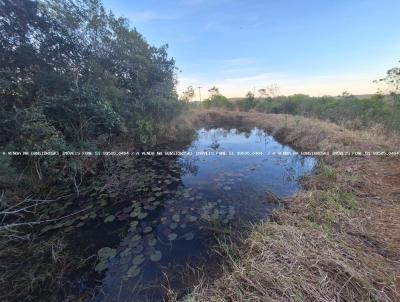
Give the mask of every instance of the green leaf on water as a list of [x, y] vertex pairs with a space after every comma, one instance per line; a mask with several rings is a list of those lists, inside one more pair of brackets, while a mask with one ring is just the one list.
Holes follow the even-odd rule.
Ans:
[[143, 231], [144, 233], [148, 233], [152, 231], [152, 227], [148, 226], [144, 228]]
[[148, 245], [151, 246], [155, 246], [157, 243], [157, 239], [156, 238], [152, 238], [148, 240]]
[[137, 266], [143, 263], [145, 259], [143, 255], [144, 254], [140, 254], [136, 256], [135, 256], [132, 261], [133, 265], [136, 265]]
[[140, 241], [142, 239], [140, 235], [138, 234], [134, 235], [131, 239], [131, 241]]
[[162, 255], [161, 251], [155, 250], [150, 256], [150, 260], [154, 262], [157, 262], [161, 260], [162, 256]]
[[138, 215], [138, 219], [142, 220], [143, 219], [146, 217], [147, 217], [147, 213], [141, 213]]
[[135, 277], [139, 275], [141, 270], [137, 265], [132, 265], [134, 266], [131, 266], [127, 272], [127, 276], [130, 277]]
[[179, 222], [180, 220], [180, 215], [178, 214], [176, 214], [172, 216], [172, 220], [176, 222]]
[[188, 240], [188, 241], [193, 239], [194, 237], [194, 233], [193, 232], [190, 232], [186, 233], [183, 237], [186, 239], [184, 240]]
[[133, 249], [131, 249], [133, 253], [138, 254], [142, 252], [144, 248], [143, 245], [139, 244], [140, 245], [137, 245], [133, 247], [131, 248]]
[[97, 254], [101, 258], [107, 259], [112, 258], [116, 255], [116, 249], [113, 249], [109, 247], [104, 247], [100, 249]]
[[110, 215], [108, 216], [104, 219], [105, 224], [106, 223], [109, 222], [113, 222], [115, 220], [115, 216], [114, 215]]
[[175, 233], [170, 233], [168, 236], [168, 240], [172, 241], [176, 239], [177, 238], [177, 234]]
[[192, 215], [188, 215], [190, 216], [187, 216], [189, 222], [193, 222], [197, 221], [197, 217]]
[[122, 251], [120, 255], [122, 256], [120, 257], [128, 257], [131, 253], [131, 252], [130, 248], [127, 248], [123, 251]]
[[105, 260], [103, 260], [99, 262], [95, 267], [95, 271], [97, 272], [101, 272], [105, 270], [106, 268], [107, 270], [108, 264]]

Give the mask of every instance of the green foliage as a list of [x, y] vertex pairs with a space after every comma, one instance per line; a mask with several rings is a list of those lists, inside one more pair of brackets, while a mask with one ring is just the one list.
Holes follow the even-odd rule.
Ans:
[[[43, 2], [24, 0], [2, 0], [0, 4], [1, 21], [0, 26], [0, 94], [4, 104], [0, 110], [0, 142], [5, 145], [46, 148], [41, 137], [48, 136], [59, 141], [58, 147], [62, 147], [63, 143], [78, 145], [85, 141], [96, 141], [97, 137], [105, 133], [118, 135], [132, 131], [145, 131], [134, 136], [140, 144], [147, 142], [151, 131], [157, 131], [156, 124], [168, 121], [176, 115], [181, 107], [176, 99], [175, 86], [175, 62], [167, 56], [167, 46], [158, 48], [150, 46], [136, 30], [130, 28], [127, 20], [106, 12], [100, 2], [95, 0], [48, 0]], [[34, 107], [41, 118], [32, 118], [26, 117], [29, 111], [33, 114]]]
[[328, 191], [322, 191], [321, 194], [320, 198], [321, 202], [325, 204], [330, 206], [334, 206], [337, 210], [339, 210], [343, 212], [347, 212], [356, 210], [358, 208], [358, 204], [356, 200], [354, 198], [351, 193], [346, 192], [338, 190], [332, 190]]
[[254, 94], [250, 92], [249, 91], [246, 95], [246, 97], [237, 101], [237, 106], [239, 110], [244, 111], [249, 111], [254, 108], [256, 104]]
[[[281, 96], [274, 98], [264, 98], [256, 99], [255, 104], [255, 110], [267, 113], [281, 113], [311, 117], [315, 117], [324, 120], [328, 120], [352, 129], [361, 129], [373, 126], [377, 124], [383, 125], [386, 129], [391, 131], [400, 132], [400, 103], [395, 100], [398, 98], [386, 96], [376, 95], [366, 98], [359, 98], [349, 95], [337, 97], [323, 96], [325, 97], [312, 97], [300, 94], [291, 96]], [[238, 109], [244, 111], [248, 111], [248, 107], [243, 106], [247, 98], [238, 100], [234, 103]]]
[[205, 107], [208, 108], [220, 108], [227, 109], [231, 110], [234, 109], [234, 104], [230, 101], [224, 96], [220, 94], [214, 94], [208, 99], [207, 99], [203, 102]]
[[[0, 144], [4, 150], [23, 151], [59, 151], [67, 149], [95, 148], [119, 136], [129, 136], [129, 141], [138, 144], [154, 144], [159, 136], [165, 132], [165, 124], [179, 114], [183, 107], [183, 102], [178, 101], [175, 89], [175, 62], [167, 55], [167, 46], [157, 47], [150, 46], [139, 32], [130, 28], [127, 19], [117, 18], [111, 13], [107, 13], [99, 0], [0, 0], [0, 96], [2, 103], [0, 110]], [[42, 166], [55, 167], [55, 160], [15, 158], [12, 163], [21, 167], [26, 166], [40, 176], [46, 169]]]

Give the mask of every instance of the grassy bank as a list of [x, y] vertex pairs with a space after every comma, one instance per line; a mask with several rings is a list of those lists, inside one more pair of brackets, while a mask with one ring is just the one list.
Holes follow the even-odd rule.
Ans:
[[214, 96], [202, 103], [201, 106], [208, 109], [217, 108], [227, 110], [236, 110], [244, 112], [253, 111], [264, 113], [288, 114], [321, 119], [322, 120], [333, 122], [341, 126], [354, 130], [358, 130], [370, 128], [380, 128], [382, 131], [400, 133], [400, 99], [398, 95], [394, 94], [390, 96], [372, 95], [364, 98], [360, 98], [352, 96], [346, 96], [334, 97], [330, 96], [318, 97], [313, 97], [305, 95], [298, 95], [263, 98], [256, 98], [251, 94], [244, 98], [228, 99], [221, 95]]
[[[303, 180], [305, 190], [287, 200], [285, 209], [275, 211], [270, 220], [254, 226], [250, 236], [243, 239], [240, 245], [222, 245], [217, 247], [224, 256], [223, 276], [216, 280], [201, 282], [186, 299], [190, 301], [398, 301], [400, 297], [400, 252], [400, 224], [396, 218], [400, 215], [399, 193], [400, 179], [400, 161], [395, 158], [372, 157], [368, 158], [340, 157], [321, 159], [315, 175]], [[372, 133], [346, 130], [336, 125], [320, 121], [298, 117], [279, 115], [209, 111], [199, 113], [194, 117], [197, 122], [233, 121], [240, 124], [256, 125], [274, 135], [283, 142], [302, 150], [388, 150], [396, 147], [396, 142], [387, 140]]]

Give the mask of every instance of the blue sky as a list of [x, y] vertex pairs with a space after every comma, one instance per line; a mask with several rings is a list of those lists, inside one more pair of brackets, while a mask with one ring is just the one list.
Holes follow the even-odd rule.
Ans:
[[178, 91], [182, 91], [187, 85], [202, 86], [203, 94], [207, 96], [206, 90], [213, 85], [219, 87], [222, 94], [229, 96], [243, 96], [247, 91], [264, 87], [273, 84], [279, 84], [282, 94], [304, 93], [312, 95], [337, 94], [346, 91], [356, 94], [375, 93], [379, 87], [371, 81], [384, 76], [386, 70], [397, 65], [400, 58], [400, 24], [398, 18], [400, 7], [399, 0], [214, 0], [103, 0], [105, 7], [113, 11], [116, 15], [128, 18], [132, 26], [142, 33], [150, 44], [158, 46], [165, 44], [169, 44], [169, 53], [176, 61], [177, 67], [182, 71], [178, 73]]

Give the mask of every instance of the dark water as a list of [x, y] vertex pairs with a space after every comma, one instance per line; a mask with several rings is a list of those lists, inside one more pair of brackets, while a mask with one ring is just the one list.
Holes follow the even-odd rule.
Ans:
[[[290, 147], [281, 145], [272, 137], [257, 128], [243, 133], [236, 130], [213, 129], [209, 130], [201, 129], [198, 133], [197, 139], [185, 150], [193, 155], [150, 157], [124, 161], [117, 172], [112, 173], [106, 185], [107, 194], [93, 193], [96, 205], [88, 216], [94, 218], [88, 222], [74, 221], [72, 225], [84, 225], [73, 237], [77, 250], [97, 251], [99, 259], [96, 268], [96, 272], [82, 272], [73, 286], [83, 293], [90, 288], [96, 288], [96, 295], [87, 299], [97, 301], [159, 301], [162, 297], [163, 291], [160, 287], [161, 280], [173, 288], [181, 290], [188, 284], [184, 272], [188, 266], [196, 267], [204, 264], [211, 271], [216, 264], [216, 256], [210, 254], [210, 247], [214, 242], [215, 232], [237, 226], [244, 222], [256, 222], [266, 218], [277, 205], [269, 199], [267, 192], [271, 192], [280, 197], [286, 197], [299, 190], [298, 177], [311, 173], [316, 161], [311, 157], [271, 155], [272, 152], [289, 152], [293, 151]], [[201, 156], [195, 153], [205, 151], [213, 154]], [[236, 152], [246, 152], [251, 154], [240, 154]]]

